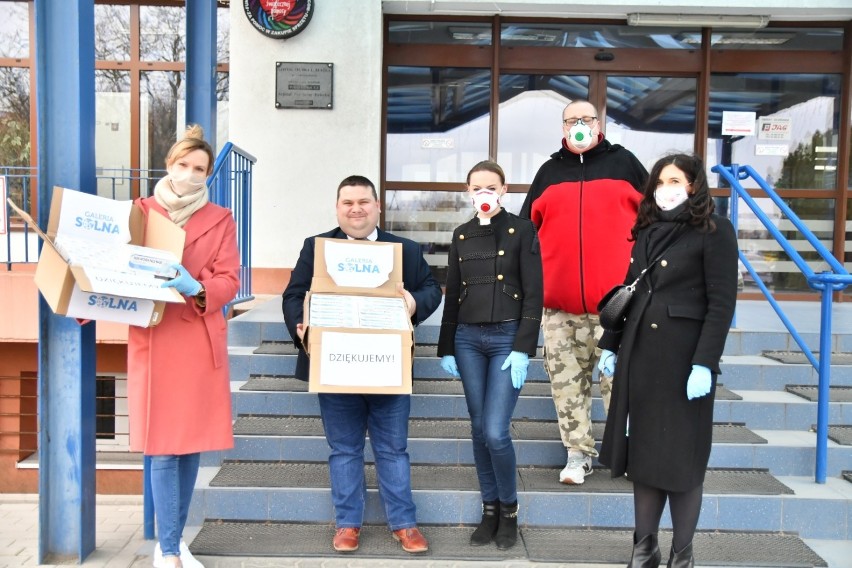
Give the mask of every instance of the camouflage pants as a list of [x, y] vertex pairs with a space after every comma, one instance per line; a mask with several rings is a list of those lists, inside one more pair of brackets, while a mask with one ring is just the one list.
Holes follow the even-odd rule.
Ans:
[[[601, 353], [596, 345], [603, 332], [597, 315], [587, 314], [571, 314], [555, 309], [545, 308], [543, 312], [544, 364], [551, 383], [552, 395], [557, 413], [561, 439], [566, 448], [580, 450], [589, 455], [597, 456], [592, 430], [591, 411], [592, 395], [591, 391], [593, 371]], [[608, 408], [613, 378], [601, 376], [600, 384], [605, 412]]]

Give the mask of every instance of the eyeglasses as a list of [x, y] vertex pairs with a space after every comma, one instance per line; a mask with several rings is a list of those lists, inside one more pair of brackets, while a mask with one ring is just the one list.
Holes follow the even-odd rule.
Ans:
[[576, 125], [578, 121], [582, 121], [586, 126], [593, 124], [598, 118], [594, 116], [585, 116], [578, 118], [567, 118], [562, 121], [564, 125], [572, 127]]

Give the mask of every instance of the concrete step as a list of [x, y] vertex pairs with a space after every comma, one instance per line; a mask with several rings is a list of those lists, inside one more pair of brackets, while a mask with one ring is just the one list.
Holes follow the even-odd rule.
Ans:
[[[784, 390], [787, 384], [818, 385], [818, 373], [810, 364], [785, 364], [775, 360], [756, 355], [725, 355], [721, 362], [722, 373], [720, 380], [730, 389], [773, 390]], [[256, 346], [229, 346], [231, 381], [246, 381], [252, 374], [292, 376], [295, 371], [296, 355], [255, 354]], [[413, 370], [415, 379], [439, 379], [448, 378], [446, 373], [440, 366], [440, 360], [436, 357], [415, 356]], [[833, 365], [830, 379], [831, 385], [844, 386], [852, 386], [852, 365]], [[548, 380], [541, 358], [531, 358], [527, 380]]]
[[[331, 561], [333, 528], [327, 523], [249, 522], [211, 520], [206, 522], [190, 546], [192, 553], [206, 561], [205, 555], [215, 558], [217, 568], [242, 568], [246, 566], [303, 566], [299, 558], [307, 556], [326, 559], [316, 564], [307, 561], [305, 565], [329, 567], [364, 566], [385, 568], [404, 566], [453, 566], [516, 567], [527, 566], [587, 568], [623, 567], [631, 558], [632, 531], [628, 530], [521, 526], [517, 544], [509, 550], [499, 550], [493, 545], [471, 549], [468, 541], [475, 528], [470, 525], [419, 525], [430, 544], [429, 551], [413, 557], [403, 552], [397, 542], [392, 539], [386, 525], [366, 525], [362, 527], [359, 549], [355, 553], [337, 554]], [[750, 532], [733, 532], [699, 531], [694, 538], [695, 557], [700, 566], [791, 567], [841, 566], [846, 564], [832, 563], [834, 558], [845, 558], [842, 547], [832, 547], [826, 555], [825, 541], [803, 540], [794, 535]], [[665, 562], [669, 555], [672, 535], [669, 531], [661, 531], [659, 545]], [[475, 555], [475, 561], [458, 561]]]
[[[209, 452], [202, 455], [203, 465], [217, 466], [227, 459], [253, 460], [323, 460], [328, 458], [329, 449], [324, 437], [320, 417], [309, 415], [255, 415], [239, 415], [235, 423], [235, 448], [225, 452]], [[808, 476], [814, 474], [816, 437], [815, 432], [788, 430], [750, 430], [741, 424], [717, 423], [714, 427], [714, 442], [710, 458], [710, 467], [731, 467], [764, 468], [775, 474]], [[468, 417], [455, 419], [411, 419], [408, 448], [412, 463], [435, 464], [473, 464]], [[518, 464], [553, 468], [554, 475], [564, 466], [566, 451], [558, 435], [555, 421], [515, 420], [512, 425]], [[828, 440], [827, 476], [837, 476], [852, 463], [852, 447]], [[594, 422], [593, 431], [598, 447], [604, 430], [603, 422]], [[367, 444], [366, 459], [372, 461], [371, 449]]]
[[[743, 470], [710, 471], [707, 477], [699, 529], [792, 532], [804, 538], [835, 539], [842, 540], [852, 538], [850, 504], [852, 500], [852, 483], [832, 477], [823, 485], [814, 484], [809, 478], [789, 477], [774, 478], [766, 473]], [[259, 521], [326, 522], [334, 517], [327, 481], [319, 472], [328, 466], [324, 463], [289, 463], [261, 463], [274, 478], [266, 487], [255, 485], [215, 486], [215, 480], [221, 469], [204, 467], [199, 474], [189, 524], [198, 526], [206, 519], [229, 519]], [[606, 470], [597, 470], [582, 486], [563, 486], [553, 476], [534, 468], [519, 468], [519, 522], [524, 526], [633, 527], [632, 495], [630, 483], [626, 479], [611, 480]], [[446, 467], [420, 470], [414, 466], [412, 483], [419, 524], [475, 524], [481, 515], [480, 496], [472, 466], [459, 468], [461, 475], [450, 475]], [[374, 484], [368, 476], [368, 494], [364, 523], [383, 523], [385, 515]], [[667, 512], [661, 524], [670, 529], [671, 522]]]
[[[739, 301], [737, 311], [737, 316], [726, 342], [725, 353], [731, 355], [755, 354], [765, 350], [799, 350], [798, 345], [780, 322], [777, 316], [765, 302]], [[258, 302], [253, 309], [230, 320], [229, 325], [229, 341], [231, 345], [256, 346], [263, 340], [290, 340], [284, 324], [280, 297], [273, 297], [264, 302]], [[819, 344], [819, 304], [812, 302], [786, 302], [785, 306], [799, 313], [791, 320], [810, 349], [817, 349]], [[836, 306], [838, 310], [843, 309], [843, 317], [834, 321], [831, 344], [834, 352], [852, 352], [852, 335], [848, 331], [850, 326], [843, 326], [849, 311]], [[415, 328], [415, 343], [420, 344], [436, 344], [440, 327], [440, 308], [428, 321]]]
[[[751, 390], [728, 391], [726, 384], [718, 392], [714, 407], [714, 422], [746, 423], [750, 428], [792, 430], [808, 430], [816, 423], [817, 403], [787, 391]], [[244, 390], [246, 382], [231, 381], [233, 396], [233, 410], [235, 414], [273, 414], [318, 415], [319, 411], [316, 394], [306, 392], [306, 383], [285, 376], [279, 378], [282, 386], [280, 391], [265, 390], [259, 391]], [[449, 379], [434, 380], [415, 380], [411, 404], [411, 417], [466, 418], [468, 413], [464, 396], [460, 391], [460, 381]], [[514, 414], [515, 419], [556, 420], [556, 412], [551, 397], [549, 384], [542, 381], [529, 381], [523, 387]], [[829, 424], [852, 424], [852, 402], [830, 402], [828, 406]], [[597, 384], [593, 384], [592, 420], [605, 421], [605, 415]], [[276, 378], [267, 376], [267, 382], [274, 382]]]

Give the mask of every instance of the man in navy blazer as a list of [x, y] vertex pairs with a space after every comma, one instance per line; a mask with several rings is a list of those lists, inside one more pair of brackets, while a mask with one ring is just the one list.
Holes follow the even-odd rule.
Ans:
[[[326, 439], [331, 449], [329, 460], [332, 500], [335, 508], [336, 526], [333, 547], [340, 552], [352, 552], [358, 549], [366, 495], [364, 468], [364, 447], [368, 430], [375, 460], [380, 496], [385, 508], [389, 527], [406, 552], [416, 553], [428, 551], [428, 543], [416, 526], [416, 511], [411, 492], [409, 459], [407, 448], [410, 395], [380, 395], [319, 393], [318, 397]], [[340, 183], [337, 193], [337, 228], [306, 239], [288, 285], [283, 294], [283, 314], [290, 334], [299, 350], [295, 378], [308, 380], [309, 362], [304, 347], [304, 301], [313, 277], [315, 240], [319, 237], [402, 243], [404, 297], [414, 326], [431, 315], [440, 304], [442, 293], [439, 283], [434, 279], [417, 243], [378, 229], [380, 206], [375, 188], [370, 180], [362, 176], [349, 176]]]

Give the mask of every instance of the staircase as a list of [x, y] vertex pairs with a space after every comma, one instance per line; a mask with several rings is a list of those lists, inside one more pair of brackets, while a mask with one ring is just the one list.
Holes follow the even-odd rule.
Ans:
[[[852, 375], [852, 365], [843, 359], [833, 368], [827, 484], [814, 483], [817, 374], [808, 363], [782, 363], [797, 349], [787, 333], [766, 329], [773, 315], [757, 302], [744, 302], [738, 310], [739, 326], [731, 331], [726, 347], [715, 408], [714, 440], [695, 550], [701, 566], [852, 566]], [[515, 548], [502, 552], [493, 547], [470, 548], [466, 542], [480, 515], [480, 500], [469, 440], [469, 421], [460, 382], [446, 377], [436, 357], [437, 322], [435, 316], [415, 330], [416, 347], [409, 447], [418, 522], [431, 543], [428, 559], [563, 563], [624, 565], [629, 559], [633, 518], [631, 486], [627, 478], [611, 479], [607, 470], [597, 468], [582, 486], [563, 486], [556, 480], [566, 457], [556, 428], [555, 412], [541, 358], [534, 358], [516, 409], [513, 431], [517, 448], [521, 538]], [[308, 393], [306, 383], [292, 379], [296, 355], [281, 316], [277, 297], [229, 321], [229, 333], [235, 438], [234, 450], [204, 455], [188, 524], [201, 527], [190, 547], [194, 554], [210, 557], [340, 557], [330, 548], [334, 525], [326, 462], [329, 450], [324, 439], [316, 395]], [[349, 560], [409, 558], [388, 535], [372, 467], [368, 467], [368, 501], [361, 548]], [[597, 390], [592, 408], [596, 440], [601, 440], [605, 417]], [[852, 352], [852, 334], [836, 334], [834, 352]], [[820, 557], [820, 549], [834, 555], [839, 548], [844, 555], [840, 563]], [[665, 529], [660, 537], [665, 561], [671, 536]], [[818, 318], [818, 304], [803, 307], [804, 317]], [[852, 330], [851, 322], [835, 318], [835, 330]], [[813, 347], [817, 345], [818, 333], [805, 334]], [[671, 527], [667, 512], [662, 526]]]

